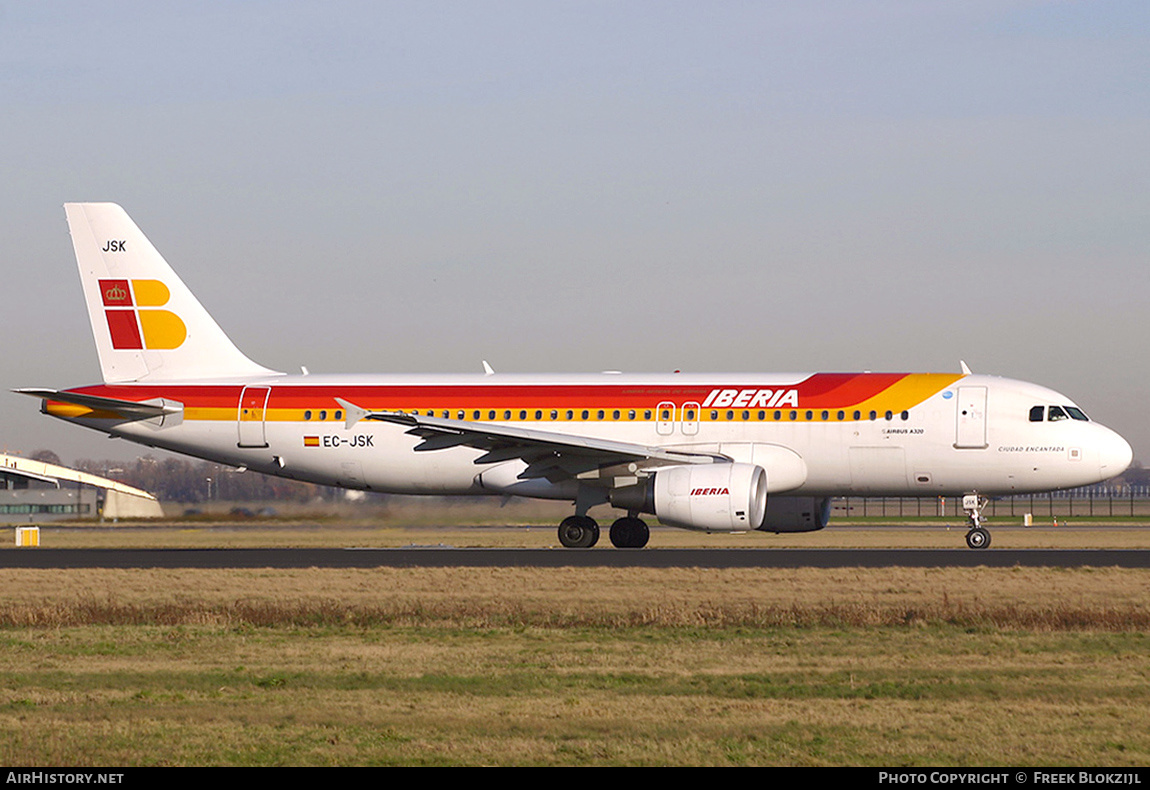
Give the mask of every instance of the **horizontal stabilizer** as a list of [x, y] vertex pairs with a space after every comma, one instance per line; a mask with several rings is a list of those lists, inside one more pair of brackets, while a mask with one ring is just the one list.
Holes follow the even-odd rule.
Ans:
[[182, 412], [183, 406], [169, 402], [139, 402], [49, 389], [25, 388], [14, 390], [14, 392], [40, 398], [44, 400], [71, 404], [87, 408], [93, 411], [104, 412], [129, 420], [152, 419]]

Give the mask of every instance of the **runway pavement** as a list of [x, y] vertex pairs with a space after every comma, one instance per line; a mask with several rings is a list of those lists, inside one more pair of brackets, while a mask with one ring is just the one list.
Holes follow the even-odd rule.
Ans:
[[242, 549], [70, 549], [32, 548], [0, 550], [0, 568], [285, 568], [470, 567], [766, 568], [925, 567], [1103, 567], [1150, 568], [1150, 550], [1107, 550], [993, 549], [978, 551], [966, 549], [749, 549], [649, 548], [640, 550], [596, 549], [533, 549], [412, 547], [408, 548], [264, 548]]

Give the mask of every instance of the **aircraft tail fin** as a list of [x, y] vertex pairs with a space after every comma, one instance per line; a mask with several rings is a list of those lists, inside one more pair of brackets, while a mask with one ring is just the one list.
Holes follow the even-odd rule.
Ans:
[[65, 208], [104, 380], [110, 382], [237, 378], [273, 375], [277, 372], [258, 365], [240, 352], [121, 207], [111, 203], [68, 203]]

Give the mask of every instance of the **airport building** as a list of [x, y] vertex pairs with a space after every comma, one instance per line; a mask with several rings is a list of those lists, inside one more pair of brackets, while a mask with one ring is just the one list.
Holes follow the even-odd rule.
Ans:
[[32, 524], [70, 519], [158, 518], [164, 514], [156, 498], [147, 492], [116, 481], [49, 463], [8, 455], [0, 454], [0, 524]]

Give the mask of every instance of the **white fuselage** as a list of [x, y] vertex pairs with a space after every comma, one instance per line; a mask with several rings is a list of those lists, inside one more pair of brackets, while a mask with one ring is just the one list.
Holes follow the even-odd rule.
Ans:
[[[281, 376], [245, 382], [128, 384], [79, 389], [131, 400], [162, 399], [182, 406], [182, 414], [153, 420], [124, 421], [47, 406], [48, 412], [126, 439], [232, 465], [321, 484], [397, 493], [428, 494], [513, 493], [567, 499], [573, 485], [513, 489], [522, 460], [476, 463], [484, 451], [466, 446], [416, 451], [421, 441], [401, 425], [363, 420], [350, 425], [335, 397], [369, 408], [437, 415], [479, 424], [525, 426], [553, 433], [720, 456], [764, 467], [769, 493], [806, 496], [878, 495], [933, 496], [977, 492], [991, 497], [1089, 485], [1121, 473], [1132, 459], [1129, 445], [1112, 430], [1084, 418], [1069, 399], [1045, 387], [991, 376], [935, 376], [938, 381], [914, 381], [927, 374], [908, 374], [900, 386], [918, 385], [909, 396], [867, 381], [868, 374], [836, 374], [855, 387], [868, 387], [851, 396], [809, 391], [821, 374], [767, 376], [602, 376], [368, 377]], [[246, 387], [252, 408], [246, 415], [241, 399]], [[1050, 407], [1056, 407], [1066, 418], [1050, 419]], [[1031, 419], [1039, 406], [1042, 419]]]

